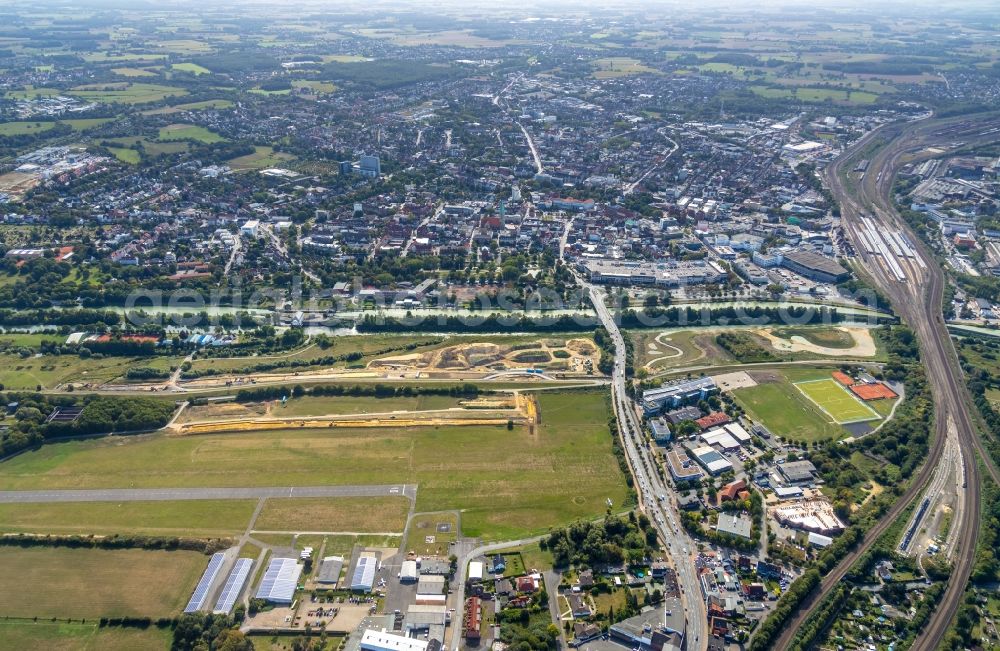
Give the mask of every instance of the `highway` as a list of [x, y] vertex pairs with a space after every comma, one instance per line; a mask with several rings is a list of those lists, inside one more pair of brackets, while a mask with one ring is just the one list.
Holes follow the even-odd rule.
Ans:
[[[845, 231], [858, 253], [864, 274], [889, 298], [897, 315], [914, 331], [920, 344], [921, 358], [930, 385], [935, 406], [935, 432], [926, 462], [887, 514], [867, 532], [860, 544], [823, 578], [820, 586], [787, 624], [772, 648], [787, 649], [804, 621], [856, 562], [927, 487], [942, 459], [949, 436], [957, 442], [967, 486], [963, 511], [952, 526], [959, 528], [956, 537], [956, 559], [945, 594], [911, 649], [924, 651], [937, 648], [958, 608], [974, 563], [980, 511], [980, 476], [975, 453], [981, 456], [995, 482], [1000, 475], [981, 444], [972, 416], [974, 411], [942, 313], [942, 298], [946, 280], [939, 264], [908, 227], [894, 208], [891, 198], [893, 184], [901, 167], [908, 162], [933, 155], [926, 150], [933, 145], [946, 150], [959, 139], [968, 142], [985, 130], [984, 123], [997, 120], [996, 114], [972, 119], [924, 120], [890, 124], [867, 134], [824, 170], [824, 180], [840, 205]], [[905, 234], [915, 246], [914, 264], [902, 264], [903, 280], [877, 254], [867, 251], [861, 238], [864, 216], [868, 216], [882, 232], [897, 230]], [[879, 138], [887, 142], [870, 159], [869, 167], [855, 189], [846, 186], [845, 179], [860, 153], [865, 152]]]
[[638, 495], [640, 510], [647, 515], [658, 531], [676, 571], [686, 615], [687, 627], [687, 650], [699, 650], [707, 648], [708, 632], [705, 604], [694, 564], [695, 544], [680, 525], [680, 516], [671, 497], [673, 492], [668, 490], [659, 473], [653, 453], [644, 434], [632, 401], [626, 393], [626, 348], [622, 334], [613, 316], [604, 301], [604, 291], [580, 280], [587, 290], [600, 320], [610, 335], [615, 347], [615, 361], [612, 374], [612, 402], [619, 428], [620, 438]]

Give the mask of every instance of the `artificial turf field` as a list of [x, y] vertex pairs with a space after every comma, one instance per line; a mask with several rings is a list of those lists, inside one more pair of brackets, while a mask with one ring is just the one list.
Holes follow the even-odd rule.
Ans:
[[879, 414], [853, 396], [833, 379], [822, 379], [797, 383], [793, 385], [834, 420], [838, 423], [842, 424], [880, 419]]

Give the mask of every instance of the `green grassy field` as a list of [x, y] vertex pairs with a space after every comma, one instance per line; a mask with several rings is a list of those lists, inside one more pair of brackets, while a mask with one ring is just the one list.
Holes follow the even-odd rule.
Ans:
[[810, 400], [792, 386], [785, 378], [780, 381], [763, 383], [753, 387], [737, 389], [732, 392], [735, 399], [752, 418], [763, 423], [772, 433], [785, 439], [811, 441], [844, 438], [846, 431], [834, 423]]
[[222, 109], [231, 107], [233, 104], [230, 100], [217, 99], [215, 100], [207, 100], [199, 102], [194, 102], [178, 104], [173, 106], [144, 111], [142, 115], [163, 115], [176, 113], [186, 111], [194, 111], [208, 109]]
[[0, 354], [0, 382], [8, 389], [35, 389], [38, 384], [47, 389], [67, 382], [84, 383], [103, 383], [122, 376], [130, 366], [150, 366], [167, 369], [173, 364], [179, 364], [182, 358], [161, 357], [149, 358], [114, 357], [82, 359], [74, 355], [31, 357], [22, 359], [19, 355], [9, 354]]
[[295, 88], [306, 88], [316, 93], [327, 94], [335, 92], [338, 89], [336, 85], [330, 82], [311, 80], [294, 80], [291, 85]]
[[196, 75], [211, 74], [211, 70], [194, 63], [187, 62], [183, 63], [176, 63], [171, 65], [171, 69], [182, 72], [188, 72]]
[[403, 531], [409, 506], [409, 500], [403, 497], [292, 498], [268, 499], [254, 526], [256, 530], [269, 531], [318, 531], [376, 533], [394, 533]]
[[186, 90], [180, 88], [155, 84], [132, 82], [115, 82], [117, 83], [95, 84], [78, 86], [67, 93], [85, 100], [104, 103], [138, 104], [159, 101], [171, 96], [182, 96], [188, 94]]
[[240, 171], [265, 169], [273, 167], [279, 167], [291, 160], [296, 159], [293, 155], [281, 152], [275, 152], [272, 147], [264, 146], [255, 146], [255, 153], [242, 156], [232, 159], [228, 163], [233, 170]]
[[109, 150], [115, 157], [117, 159], [122, 162], [135, 165], [141, 161], [141, 155], [137, 150], [125, 148], [110, 147]]
[[146, 77], [151, 77], [156, 76], [157, 73], [147, 69], [132, 67], [121, 67], [119, 68], [113, 68], [112, 72], [120, 76], [131, 78]]
[[848, 332], [828, 327], [806, 327], [792, 327], [775, 329], [774, 333], [778, 336], [787, 339], [798, 336], [815, 345], [831, 348], [849, 349], [855, 345], [854, 339]]
[[755, 86], [749, 88], [759, 96], [771, 99], [781, 99], [792, 98], [808, 102], [823, 102], [830, 101], [839, 103], [860, 104], [872, 104], [880, 97], [876, 94], [864, 91], [856, 91], [834, 88], [786, 87]]
[[[440, 512], [415, 515], [410, 523], [405, 546], [406, 550], [413, 551], [419, 555], [438, 554], [442, 555], [447, 554], [448, 544], [458, 539], [459, 527], [459, 520], [457, 514], [450, 512]], [[440, 531], [438, 526], [448, 524], [449, 531]], [[433, 542], [428, 542], [428, 536], [433, 536]]]
[[[364, 336], [333, 337], [328, 347], [323, 348], [318, 345], [307, 345], [297, 350], [266, 356], [231, 358], [201, 358], [193, 361], [191, 369], [198, 370], [211, 368], [223, 372], [245, 368], [256, 364], [286, 360], [317, 360], [327, 357], [340, 355], [352, 352], [359, 352], [364, 355], [369, 355], [378, 351], [410, 345], [419, 346], [420, 344], [437, 342], [439, 338], [417, 335], [372, 335]], [[414, 351], [401, 350], [390, 354], [400, 354]], [[341, 362], [336, 366], [343, 366], [347, 363]], [[424, 350], [424, 348], [416, 348], [413, 350]]]
[[172, 634], [170, 630], [153, 627], [142, 629], [109, 627], [101, 628], [95, 623], [89, 624], [42, 621], [35, 622], [0, 620], [0, 651], [24, 651], [28, 649], [44, 649], [48, 651], [124, 651], [170, 649]]
[[167, 617], [178, 615], [189, 598], [190, 593], [208, 562], [208, 557], [197, 552], [133, 550], [114, 550], [34, 547], [24, 548], [7, 547], [0, 556], [0, 573], [6, 585], [19, 588], [0, 591], [0, 612], [13, 617], [57, 617], [89, 618], [131, 616]]
[[160, 128], [158, 139], [161, 141], [173, 141], [192, 140], [208, 144], [226, 141], [223, 137], [218, 134], [200, 126], [183, 124], [174, 124]]
[[241, 534], [247, 527], [256, 504], [255, 500], [190, 500], [183, 501], [55, 503], [35, 504], [0, 504], [0, 532], [103, 535], [130, 534], [161, 536], [224, 537]]
[[174, 154], [183, 152], [188, 150], [189, 143], [182, 141], [167, 141], [151, 140], [139, 137], [118, 137], [106, 139], [107, 141], [116, 145], [120, 145], [124, 149], [134, 149], [138, 155], [154, 156]]
[[20, 122], [12, 122], [0, 123], [0, 137], [28, 135], [34, 135], [54, 128], [56, 122], [38, 122], [22, 121]]
[[38, 97], [52, 97], [60, 95], [63, 92], [58, 89], [39, 87], [28, 85], [22, 90], [14, 90], [6, 91], [5, 95], [8, 99], [17, 100], [29, 100]]
[[83, 118], [79, 119], [75, 119], [61, 120], [60, 122], [68, 125], [77, 131], [83, 131], [103, 125], [113, 120], [113, 118]]
[[879, 418], [878, 414], [852, 395], [833, 379], [822, 379], [796, 383], [795, 387], [816, 404], [822, 410], [837, 422], [842, 424], [870, 420], [875, 420]]
[[46, 445], [0, 464], [1, 489], [172, 486], [279, 486], [288, 485], [418, 483], [417, 511], [463, 510], [463, 532], [492, 539], [510, 539], [604, 513], [606, 498], [619, 508], [629, 494], [611, 448], [611, 438], [607, 430], [608, 406], [605, 392], [542, 392], [538, 396], [542, 421], [533, 435], [525, 427], [439, 427], [276, 431], [187, 437], [159, 436], [140, 439], [78, 441]]

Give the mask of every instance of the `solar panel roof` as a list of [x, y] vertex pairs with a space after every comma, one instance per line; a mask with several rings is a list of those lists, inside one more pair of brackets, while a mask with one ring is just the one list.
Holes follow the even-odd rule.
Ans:
[[217, 553], [212, 556], [183, 613], [191, 613], [196, 612], [202, 608], [207, 597], [208, 592], [215, 580], [221, 567], [224, 557], [224, 553]]
[[224, 613], [228, 614], [232, 609], [246, 582], [253, 564], [253, 559], [244, 558], [238, 559], [227, 579], [214, 609], [214, 613]]
[[351, 584], [351, 590], [364, 590], [369, 591], [373, 587], [377, 565], [377, 559], [373, 556], [363, 556], [359, 558], [352, 577]]
[[278, 603], [291, 603], [302, 568], [294, 558], [274, 558], [270, 562], [260, 586], [255, 597]]

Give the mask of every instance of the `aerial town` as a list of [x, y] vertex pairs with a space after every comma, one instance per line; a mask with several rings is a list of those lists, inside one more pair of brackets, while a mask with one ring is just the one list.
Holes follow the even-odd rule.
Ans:
[[752, 6], [428, 4], [418, 2], [270, 5], [231, 0], [204, 5], [10, 0], [0, 27], [0, 529], [0, 649], [264, 651], [529, 651], [1000, 650], [1000, 27], [990, 2]]

